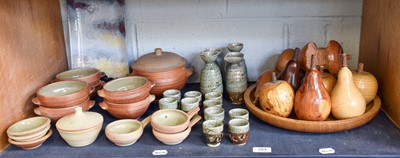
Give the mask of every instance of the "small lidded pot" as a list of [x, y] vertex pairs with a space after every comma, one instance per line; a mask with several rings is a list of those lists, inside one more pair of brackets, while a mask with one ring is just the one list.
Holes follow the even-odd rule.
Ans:
[[187, 62], [184, 58], [172, 52], [165, 52], [160, 48], [156, 48], [154, 52], [142, 56], [134, 62], [131, 66], [133, 70], [131, 75], [135, 75], [144, 76], [155, 83], [155, 86], [151, 89], [150, 93], [155, 95], [161, 97], [163, 92], [168, 89], [176, 89], [181, 90], [185, 84], [188, 78], [194, 71], [185, 67]]

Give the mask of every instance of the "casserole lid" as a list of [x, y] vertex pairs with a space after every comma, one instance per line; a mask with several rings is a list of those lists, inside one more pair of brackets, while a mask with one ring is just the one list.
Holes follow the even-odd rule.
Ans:
[[172, 52], [166, 52], [161, 50], [163, 49], [159, 48], [156, 48], [155, 51], [142, 56], [134, 62], [131, 66], [133, 70], [143, 71], [150, 72], [161, 72], [175, 69], [176, 68], [183, 66], [185, 66], [187, 62], [184, 58]]
[[70, 114], [63, 117], [61, 119], [57, 121], [56, 125], [57, 129], [65, 131], [72, 131], [70, 132], [76, 131], [80, 131], [88, 129], [96, 126], [103, 123], [103, 117], [101, 114], [94, 112], [84, 112], [82, 111], [82, 107], [76, 107], [75, 109], [75, 113]]

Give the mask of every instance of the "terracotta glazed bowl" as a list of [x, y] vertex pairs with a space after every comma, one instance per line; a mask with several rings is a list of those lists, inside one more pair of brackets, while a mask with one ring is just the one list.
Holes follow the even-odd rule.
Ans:
[[22, 120], [15, 123], [8, 128], [6, 132], [8, 136], [24, 136], [31, 135], [38, 132], [43, 130], [44, 129], [49, 125], [50, 125], [50, 119], [46, 117], [42, 117], [38, 116], [40, 117], [33, 117]]
[[159, 110], [153, 113], [151, 119], [151, 124], [154, 130], [155, 130], [159, 132], [169, 134], [181, 132], [188, 128], [189, 126], [190, 120], [200, 109], [199, 107], [195, 107], [187, 113], [181, 110], [173, 109], [165, 109]]
[[101, 76], [101, 72], [97, 69], [93, 68], [83, 68], [81, 69], [77, 69], [65, 71], [60, 73], [56, 75], [56, 80], [62, 81], [69, 80], [80, 80], [86, 82], [90, 87], [94, 87], [99, 84]]
[[184, 58], [174, 53], [170, 52], [165, 52], [160, 48], [156, 48], [154, 52], [142, 56], [131, 65], [133, 71], [131, 75], [138, 75], [147, 77], [149, 80], [153, 81], [156, 85], [151, 89], [150, 93], [155, 95], [161, 97], [163, 92], [168, 89], [176, 89], [181, 90], [185, 84], [189, 76], [193, 73], [193, 69], [188, 69], [185, 67], [187, 62]]
[[85, 101], [89, 95], [90, 91], [90, 88], [89, 88], [87, 83], [83, 81], [73, 80], [75, 81], [62, 81], [49, 84], [41, 88], [37, 91], [37, 97], [32, 99], [32, 102], [35, 104], [50, 108], [63, 108], [73, 106], [81, 103]]
[[105, 131], [106, 136], [110, 141], [119, 146], [128, 146], [134, 144], [141, 136], [146, 125], [150, 122], [151, 116], [149, 116], [142, 121], [140, 122], [137, 120], [132, 119], [128, 119], [118, 120], [111, 123], [106, 126]]
[[37, 148], [41, 146], [52, 134], [52, 130], [50, 129], [47, 133], [47, 134], [35, 140], [23, 142], [15, 141], [9, 138], [8, 141], [9, 143], [17, 146], [23, 148], [21, 149], [29, 150]]
[[9, 138], [15, 141], [20, 142], [28, 142], [36, 140], [42, 137], [47, 133], [50, 128], [51, 125], [49, 123], [45, 128], [41, 130], [34, 133], [28, 135], [16, 136], [12, 135], [8, 135]]
[[124, 104], [119, 104], [106, 101], [106, 100], [100, 103], [99, 104], [102, 109], [105, 110], [111, 115], [116, 118], [121, 119], [137, 119], [143, 115], [145, 113], [149, 106], [151, 102], [155, 100], [155, 96], [153, 95], [149, 95], [148, 97], [143, 100], [134, 103]]
[[183, 131], [176, 133], [169, 134], [160, 132], [154, 129], [152, 130], [153, 134], [156, 138], [157, 139], [163, 143], [169, 145], [176, 145], [180, 143], [187, 138], [188, 135], [190, 134], [192, 126], [194, 126], [197, 122], [201, 120], [201, 116], [197, 115], [190, 121], [190, 122], [189, 126]]
[[113, 103], [117, 103], [121, 104], [137, 102], [143, 100], [147, 97], [149, 96], [150, 89], [154, 86], [154, 83], [150, 81], [145, 77], [139, 76], [132, 76], [128, 77], [125, 77], [110, 81], [104, 85], [102, 90], [98, 90], [98, 95], [104, 98], [108, 101]]
[[88, 98], [87, 99], [87, 100], [80, 104], [74, 106], [63, 108], [49, 108], [41, 106], [38, 107], [34, 109], [35, 114], [47, 117], [51, 119], [51, 121], [55, 122], [62, 117], [75, 112], [75, 108], [77, 107], [81, 107], [83, 111], [87, 111], [93, 107], [95, 103], [95, 101]]

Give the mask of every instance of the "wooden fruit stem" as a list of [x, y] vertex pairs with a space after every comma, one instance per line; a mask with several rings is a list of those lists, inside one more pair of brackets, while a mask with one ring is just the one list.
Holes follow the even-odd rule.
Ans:
[[293, 61], [297, 61], [297, 60], [300, 50], [297, 46], [295, 49], [294, 57], [293, 55], [292, 60]]
[[348, 67], [347, 60], [347, 54], [342, 54], [342, 67]]
[[276, 83], [277, 81], [276, 73], [274, 72], [272, 72], [272, 83]]
[[360, 63], [358, 64], [357, 73], [362, 74], [363, 72], [364, 64], [362, 63]]
[[311, 61], [310, 68], [314, 68], [315, 70], [316, 67], [315, 62], [316, 64], [315, 59], [316, 61], [315, 55], [312, 55], [311, 57]]
[[319, 64], [318, 68], [321, 74], [324, 74], [324, 68], [325, 70], [324, 66], [320, 65]]

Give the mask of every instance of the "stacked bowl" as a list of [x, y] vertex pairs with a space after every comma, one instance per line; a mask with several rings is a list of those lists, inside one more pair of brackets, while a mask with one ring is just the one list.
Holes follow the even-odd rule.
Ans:
[[81, 147], [89, 145], [93, 143], [96, 139], [101, 130], [104, 119], [102, 115], [98, 113], [94, 112], [83, 112], [81, 107], [74, 108], [75, 113], [67, 115], [58, 120], [56, 124], [56, 128], [61, 136], [70, 146], [77, 147]]
[[31, 118], [25, 119], [15, 123], [8, 128], [6, 132], [9, 138], [8, 137], [8, 142], [15, 145], [27, 150], [38, 148], [45, 141], [52, 135], [52, 132], [50, 128], [50, 119], [45, 117], [33, 117]]
[[[77, 69], [65, 71], [60, 73], [56, 75], [55, 80], [56, 81], [78, 80], [79, 80], [83, 81], [87, 83], [88, 83], [89, 88], [94, 90], [98, 90], [101, 89], [101, 88], [104, 83], [100, 79], [102, 75], [100, 71], [100, 70], [93, 68], [84, 68], [80, 69]], [[94, 91], [90, 93], [90, 98], [92, 98], [93, 99], [97, 93]]]
[[165, 144], [170, 145], [175, 145], [181, 143], [190, 134], [192, 126], [194, 126], [197, 122], [201, 120], [201, 115], [196, 115], [200, 108], [196, 107], [187, 113], [181, 110], [175, 109], [165, 109], [159, 110], [153, 113], [151, 117], [151, 124], [153, 128], [152, 132], [155, 137], [160, 141]]
[[90, 100], [89, 96], [90, 90], [87, 83], [83, 81], [75, 80], [69, 81], [62, 81], [49, 84], [43, 87], [38, 90], [36, 98], [33, 98], [32, 101], [35, 104], [40, 105], [33, 111], [38, 115], [40, 115], [48, 117], [54, 122], [60, 118], [66, 115], [73, 113], [76, 107], [81, 107], [85, 111], [89, 110], [95, 103], [94, 101]]
[[102, 109], [108, 111], [109, 114], [116, 118], [121, 119], [137, 119], [145, 113], [149, 106], [151, 102], [155, 100], [155, 96], [150, 94], [150, 89], [155, 85], [146, 78], [141, 76], [129, 76], [110, 81], [103, 86], [103, 89], [97, 91], [98, 95], [104, 98], [104, 101], [99, 104]]

